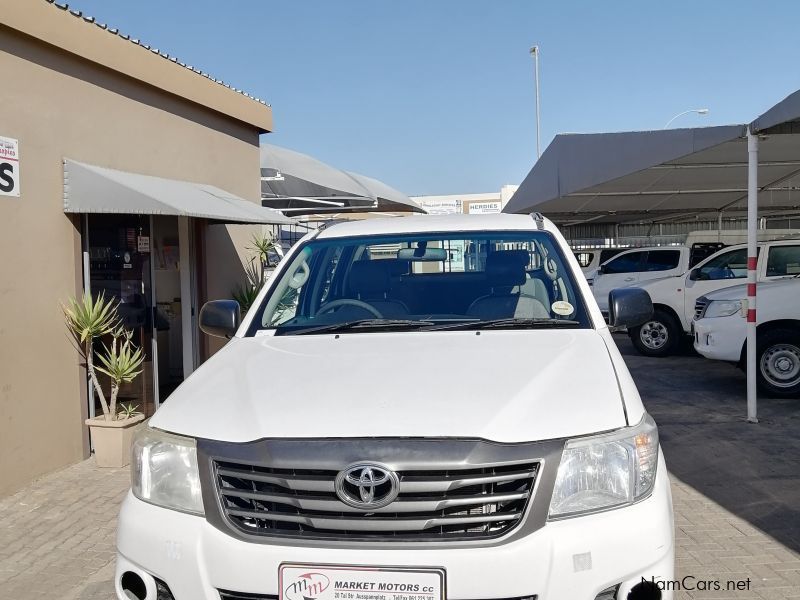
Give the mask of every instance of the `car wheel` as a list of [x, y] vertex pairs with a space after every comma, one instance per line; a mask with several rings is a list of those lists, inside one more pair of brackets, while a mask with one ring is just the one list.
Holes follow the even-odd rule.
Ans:
[[800, 333], [791, 329], [777, 329], [766, 332], [758, 337], [758, 354], [757, 373], [759, 386], [767, 393], [778, 396], [800, 396]]
[[679, 344], [682, 332], [680, 325], [670, 313], [656, 308], [653, 314], [652, 318], [643, 324], [629, 330], [629, 334], [633, 344], [637, 351], [645, 356], [656, 357], [668, 356], [673, 353]]

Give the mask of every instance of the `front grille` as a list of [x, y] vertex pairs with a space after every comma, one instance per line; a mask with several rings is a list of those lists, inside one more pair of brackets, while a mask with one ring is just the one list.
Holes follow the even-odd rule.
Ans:
[[704, 296], [702, 296], [696, 300], [695, 304], [694, 319], [696, 320], [702, 318], [704, 314], [706, 308], [709, 303], [708, 299]]
[[520, 523], [527, 507], [539, 468], [539, 462], [493, 464], [476, 468], [437, 470], [398, 470], [399, 496], [390, 505], [367, 512], [341, 502], [335, 492], [335, 479], [338, 471], [328, 470], [274, 468], [217, 460], [213, 460], [216, 489], [224, 515], [235, 528], [245, 534], [294, 538], [329, 539], [353, 539], [403, 541], [486, 539], [503, 535]]

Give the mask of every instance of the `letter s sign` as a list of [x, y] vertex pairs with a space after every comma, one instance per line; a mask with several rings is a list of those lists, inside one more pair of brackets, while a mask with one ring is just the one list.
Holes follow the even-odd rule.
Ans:
[[18, 142], [16, 139], [0, 137], [0, 195], [11, 196], [20, 196], [19, 157]]

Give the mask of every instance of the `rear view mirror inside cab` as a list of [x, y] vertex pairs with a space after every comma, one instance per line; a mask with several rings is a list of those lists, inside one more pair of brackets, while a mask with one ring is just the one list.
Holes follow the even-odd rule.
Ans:
[[448, 258], [447, 250], [443, 248], [432, 248], [425, 246], [414, 248], [402, 248], [398, 250], [397, 257], [398, 259], [422, 262], [437, 261], [446, 261]]
[[288, 282], [288, 287], [298, 291], [306, 282], [310, 274], [310, 269], [307, 261], [311, 254], [311, 253], [307, 248], [302, 250], [299, 257], [301, 262], [297, 265]]

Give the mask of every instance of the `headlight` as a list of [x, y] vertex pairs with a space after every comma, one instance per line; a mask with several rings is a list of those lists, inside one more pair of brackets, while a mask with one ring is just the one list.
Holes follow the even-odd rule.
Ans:
[[628, 505], [643, 499], [651, 493], [655, 480], [658, 456], [658, 433], [654, 420], [646, 414], [637, 426], [622, 429], [611, 433], [567, 441], [559, 467], [549, 511], [550, 519], [574, 516]]
[[167, 433], [147, 427], [137, 432], [132, 445], [132, 490], [134, 495], [143, 501], [167, 508], [201, 515], [204, 513], [197, 461], [196, 444], [194, 439]]
[[721, 317], [730, 316], [742, 312], [742, 302], [739, 300], [735, 301], [723, 300], [718, 301], [711, 301], [706, 308], [703, 316], [706, 318]]

